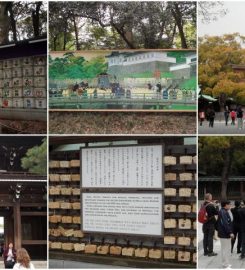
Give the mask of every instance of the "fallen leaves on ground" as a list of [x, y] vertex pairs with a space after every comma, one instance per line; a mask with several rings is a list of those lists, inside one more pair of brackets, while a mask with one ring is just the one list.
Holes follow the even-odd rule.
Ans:
[[64, 112], [50, 112], [49, 127], [50, 133], [55, 134], [196, 134], [196, 113], [163, 112], [161, 113], [143, 113], [121, 112], [74, 112], [70, 113]]
[[9, 134], [11, 133], [12, 134], [22, 133], [27, 134], [43, 134], [47, 133], [47, 124], [46, 122], [36, 121], [30, 121], [14, 120], [16, 121], [10, 120], [0, 120], [0, 124], [2, 124], [2, 133]]

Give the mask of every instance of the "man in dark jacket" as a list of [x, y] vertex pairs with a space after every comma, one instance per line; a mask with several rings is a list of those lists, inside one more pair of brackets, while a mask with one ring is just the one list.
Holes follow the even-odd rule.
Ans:
[[225, 201], [221, 202], [221, 210], [220, 208], [217, 224], [218, 235], [220, 239], [221, 247], [221, 260], [223, 268], [227, 268], [231, 267], [230, 261], [231, 241], [234, 237], [232, 223], [232, 215], [230, 210], [231, 206], [231, 205], [230, 201]]
[[208, 221], [203, 224], [203, 232], [204, 236], [203, 241], [204, 252], [204, 256], [215, 256], [218, 254], [213, 252], [213, 239], [215, 231], [216, 216], [218, 215], [218, 210], [217, 206], [213, 203], [212, 198], [212, 194], [208, 193], [206, 194], [204, 200], [205, 198], [204, 206], [206, 206], [207, 220]]
[[212, 107], [212, 109], [210, 109], [209, 114], [209, 127], [212, 127], [213, 129], [214, 125], [215, 113], [215, 111]]
[[243, 127], [243, 111], [240, 105], [237, 110], [237, 115], [238, 125], [238, 129], [242, 129]]
[[241, 227], [242, 242], [241, 245], [241, 259], [245, 259], [245, 200], [244, 203], [242, 207], [240, 208], [238, 212], [240, 217]]
[[241, 207], [241, 202], [239, 201], [235, 201], [235, 207], [231, 209], [231, 210], [233, 217], [233, 231], [234, 237], [231, 241], [232, 249], [231, 247], [231, 252], [233, 252], [233, 249], [237, 238], [237, 254], [241, 253], [241, 230], [240, 217], [238, 212]]

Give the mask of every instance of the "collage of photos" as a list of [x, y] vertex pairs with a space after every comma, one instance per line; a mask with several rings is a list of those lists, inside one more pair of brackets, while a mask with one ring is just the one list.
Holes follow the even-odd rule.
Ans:
[[245, 1], [169, 1], [165, 0], [157, 1], [10, 1], [0, 0], [0, 269], [117, 269], [121, 268], [162, 269], [245, 269], [245, 40], [244, 19]]

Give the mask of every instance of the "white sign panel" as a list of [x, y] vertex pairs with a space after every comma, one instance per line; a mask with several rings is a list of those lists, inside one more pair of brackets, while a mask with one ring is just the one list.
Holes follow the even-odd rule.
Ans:
[[162, 194], [158, 193], [151, 194], [147, 193], [120, 193], [122, 194], [114, 193], [82, 193], [82, 205], [83, 209], [82, 214], [82, 230], [86, 232], [100, 232], [111, 233], [134, 234], [144, 235], [161, 236], [162, 234]]
[[152, 145], [150, 146], [136, 146], [114, 147], [92, 148], [84, 148], [81, 150], [82, 170], [81, 174], [82, 176], [82, 187], [85, 188], [156, 188], [162, 188], [162, 173], [163, 145]]

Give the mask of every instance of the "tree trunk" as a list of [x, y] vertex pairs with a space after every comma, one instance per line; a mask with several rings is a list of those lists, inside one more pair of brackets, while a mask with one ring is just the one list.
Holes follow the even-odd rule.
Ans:
[[67, 34], [68, 22], [66, 17], [65, 20], [64, 34], [63, 49], [64, 52], [66, 50], [67, 38]]
[[57, 44], [56, 40], [57, 42], [57, 37], [54, 37], [53, 42], [53, 50], [56, 51], [57, 46], [56, 42]]
[[124, 33], [123, 30], [119, 29], [115, 24], [112, 24], [112, 28], [113, 26], [114, 28], [117, 32], [122, 38], [126, 43], [129, 48], [131, 49], [135, 49], [135, 47], [133, 43], [128, 39], [127, 38], [126, 34], [128, 33]]
[[0, 27], [0, 44], [3, 44], [8, 42], [8, 38], [10, 29], [10, 20], [8, 16], [8, 8], [10, 3], [6, 2], [1, 2], [0, 5]]
[[16, 21], [14, 17], [13, 10], [13, 4], [14, 3], [10, 2], [8, 9], [10, 16], [11, 29], [13, 34], [13, 41], [16, 42], [17, 42], [17, 32], [16, 25]]
[[222, 169], [221, 184], [222, 184], [221, 191], [221, 198], [222, 200], [226, 200], [227, 198], [227, 188], [229, 180], [230, 170], [231, 170], [232, 156], [232, 149], [230, 148], [226, 148], [225, 151], [224, 164]]
[[75, 35], [76, 45], [76, 49], [79, 50], [80, 50], [79, 37], [77, 25], [75, 16], [73, 16], [73, 22]]
[[221, 200], [226, 200], [227, 198], [227, 191], [228, 181], [224, 181], [222, 178], [221, 187]]
[[182, 48], [188, 48], [184, 32], [183, 28], [182, 19], [182, 15], [179, 9], [178, 3], [174, 3], [173, 5], [172, 12], [174, 18], [179, 31], [179, 33], [181, 40], [181, 44]]
[[35, 10], [32, 11], [32, 21], [33, 25], [34, 37], [39, 37], [40, 35], [40, 7], [41, 9], [42, 2], [36, 2], [36, 6]]

